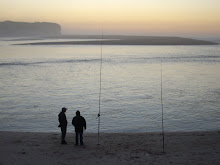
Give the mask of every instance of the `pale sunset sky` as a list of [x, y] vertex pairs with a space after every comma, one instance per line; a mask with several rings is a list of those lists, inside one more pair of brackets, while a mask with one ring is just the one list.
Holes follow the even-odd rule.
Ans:
[[192, 36], [220, 36], [220, 0], [0, 0], [0, 21], [5, 21], [7, 20], [23, 22], [55, 22], [61, 25], [63, 34], [100, 34], [101, 28], [105, 34], [141, 35], [147, 35]]

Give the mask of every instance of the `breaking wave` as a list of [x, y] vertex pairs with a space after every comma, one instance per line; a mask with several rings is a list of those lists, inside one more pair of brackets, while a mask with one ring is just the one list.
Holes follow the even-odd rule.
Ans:
[[0, 66], [15, 66], [19, 65], [20, 66], [35, 65], [48, 64], [52, 64], [67, 63], [91, 63], [98, 62], [101, 60], [99, 59], [78, 59], [76, 60], [59, 60], [49, 61], [45, 61], [29, 62], [4, 62], [0, 63]]
[[[220, 56], [212, 56], [203, 55], [199, 56], [183, 56], [165, 57], [141, 57], [137, 58], [133, 57], [128, 60], [120, 57], [115, 59], [107, 59], [109, 58], [103, 59], [103, 62], [111, 63], [111, 62], [115, 63], [119, 62], [124, 63], [128, 62], [129, 63], [133, 62], [134, 63], [140, 63], [152, 61], [156, 61], [161, 62], [161, 61], [166, 62], [173, 62], [171, 61], [179, 62], [177, 61], [182, 62], [187, 61], [187, 62], [191, 61], [192, 62], [199, 62], [197, 61], [204, 62], [206, 61], [211, 62], [220, 62]], [[0, 63], [0, 67], [3, 66], [25, 66], [36, 65], [51, 64], [55, 64], [74, 63], [99, 63], [100, 61], [100, 59], [60, 59], [62, 60], [58, 60], [40, 61], [32, 61], [28, 62], [24, 61], [8, 62], [2, 62]]]

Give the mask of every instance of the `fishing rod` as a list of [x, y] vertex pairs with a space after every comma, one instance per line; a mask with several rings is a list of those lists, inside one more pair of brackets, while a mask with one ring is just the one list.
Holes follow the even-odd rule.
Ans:
[[165, 141], [164, 135], [165, 137], [164, 132], [164, 122], [163, 117], [164, 119], [163, 105], [163, 83], [162, 85], [163, 79], [162, 80], [163, 77], [162, 62], [161, 60], [161, 101], [162, 115], [161, 113], [162, 119], [162, 132], [163, 140], [162, 138], [163, 144], [163, 152], [165, 152], [165, 148], [164, 139]]
[[102, 31], [101, 46], [101, 50], [100, 65], [100, 82], [99, 86], [100, 84], [99, 95], [99, 112], [97, 116], [98, 118], [98, 145], [100, 145], [100, 141], [99, 143], [100, 139], [100, 121], [101, 123], [100, 119], [101, 121], [100, 117], [101, 113], [100, 115], [101, 111], [101, 96], [102, 82], [102, 54], [103, 50], [102, 52], [103, 38], [103, 33]]

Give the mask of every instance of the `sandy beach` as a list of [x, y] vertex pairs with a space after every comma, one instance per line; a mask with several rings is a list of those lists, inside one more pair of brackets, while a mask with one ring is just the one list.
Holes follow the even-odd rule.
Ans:
[[48, 164], [59, 165], [68, 165], [72, 164], [77, 165], [114, 165], [118, 164], [123, 165], [133, 164], [131, 165], [158, 164], [186, 164], [215, 165], [220, 164], [220, 131], [214, 132], [205, 132], [165, 133], [165, 152], [163, 152], [162, 143], [162, 135], [159, 133], [100, 133], [100, 145], [97, 145], [97, 134], [87, 133], [84, 134], [84, 140], [85, 146], [74, 146], [74, 133], [68, 133], [66, 138], [68, 145], [60, 145], [60, 133], [46, 133], [0, 132], [0, 165], [9, 165], [13, 164], [20, 165], [40, 165]]

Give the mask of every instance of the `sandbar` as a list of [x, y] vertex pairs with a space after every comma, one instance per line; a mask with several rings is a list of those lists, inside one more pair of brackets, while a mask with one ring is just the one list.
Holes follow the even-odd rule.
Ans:
[[[77, 41], [76, 40], [70, 41], [62, 41], [44, 42], [46, 41], [28, 43], [16, 44], [17, 45], [218, 45], [218, 43], [209, 41], [200, 40], [188, 38], [176, 37], [171, 37], [151, 36], [104, 36], [104, 40], [103, 38], [101, 39], [96, 36], [86, 36], [91, 40]], [[57, 39], [85, 39], [85, 37], [79, 36], [73, 36], [72, 38], [70, 37], [61, 37]]]

